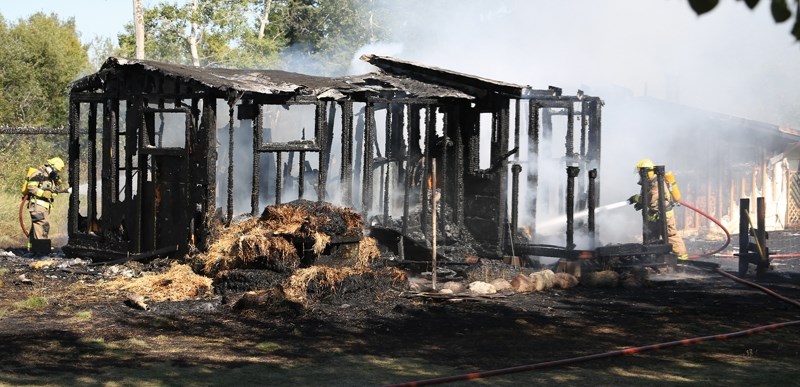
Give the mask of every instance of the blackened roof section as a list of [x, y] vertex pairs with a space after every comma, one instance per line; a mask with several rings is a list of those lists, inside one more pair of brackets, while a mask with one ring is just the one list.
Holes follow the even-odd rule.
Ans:
[[422, 81], [455, 88], [477, 97], [482, 98], [492, 93], [511, 98], [523, 98], [536, 95], [547, 96], [554, 96], [554, 90], [535, 90], [527, 86], [487, 79], [453, 71], [424, 65], [391, 57], [368, 54], [359, 58], [373, 65], [390, 74], [408, 76]]
[[110, 57], [97, 73], [75, 81], [70, 87], [73, 92], [101, 89], [106, 76], [110, 72], [123, 70], [131, 66], [140, 67], [147, 71], [153, 71], [188, 81], [194, 81], [213, 89], [261, 94], [303, 95], [336, 100], [351, 97], [356, 94], [412, 98], [447, 98], [473, 100], [473, 96], [460, 90], [442, 85], [426, 83], [406, 76], [377, 73], [337, 78], [314, 76], [277, 70], [251, 70], [216, 68], [204, 68], [163, 62]]

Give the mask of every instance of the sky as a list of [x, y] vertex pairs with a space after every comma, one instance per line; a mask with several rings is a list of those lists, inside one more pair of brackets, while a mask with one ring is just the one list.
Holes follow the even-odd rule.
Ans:
[[[110, 37], [116, 40], [116, 35], [123, 31], [124, 24], [132, 22], [133, 12], [133, 0], [29, 0], [25, 1], [15, 0], [0, 0], [0, 12], [7, 21], [14, 21], [20, 18], [25, 18], [37, 12], [43, 12], [47, 14], [55, 13], [62, 19], [75, 18], [76, 27], [83, 43], [88, 43], [97, 37]], [[157, 2], [150, 0], [143, 0], [143, 4], [146, 6]]]
[[[405, 0], [387, 2], [395, 7], [386, 27], [395, 33], [385, 40], [362, 47], [354, 57], [353, 73], [362, 73], [375, 70], [356, 59], [363, 53], [386, 55], [493, 79], [545, 89], [550, 85], [561, 87], [566, 95], [575, 95], [579, 89], [604, 99], [603, 122], [603, 173], [600, 178], [614, 183], [602, 185], [601, 204], [612, 203], [625, 198], [637, 188], [631, 170], [640, 158], [654, 158], [657, 164], [669, 165], [691, 162], [695, 155], [680, 152], [682, 138], [668, 143], [651, 141], [647, 128], [632, 127], [628, 118], [636, 114], [633, 97], [650, 97], [696, 108], [800, 129], [800, 46], [790, 34], [791, 22], [776, 24], [771, 18], [768, 0], [762, 0], [754, 10], [748, 9], [743, 1], [723, 0], [712, 12], [697, 16], [684, 0]], [[6, 20], [13, 21], [39, 11], [56, 14], [63, 18], [74, 17], [82, 42], [87, 43], [98, 37], [114, 38], [132, 18], [132, 0], [0, 0], [0, 12]], [[679, 117], [653, 117], [658, 120], [679, 120]], [[155, 4], [157, 0], [143, 0], [145, 6]], [[640, 221], [631, 210], [628, 219]]]

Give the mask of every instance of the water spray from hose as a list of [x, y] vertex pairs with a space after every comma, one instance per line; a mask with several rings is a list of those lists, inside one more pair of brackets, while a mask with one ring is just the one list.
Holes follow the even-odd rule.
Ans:
[[[564, 225], [567, 222], [566, 215], [563, 215], [547, 220], [540, 224], [537, 224], [537, 230], [544, 230]], [[619, 202], [613, 203], [598, 207], [595, 210], [595, 214], [599, 213], [622, 207], [626, 206], [629, 203], [625, 200]], [[574, 213], [573, 217], [576, 219], [588, 217], [588, 209]]]

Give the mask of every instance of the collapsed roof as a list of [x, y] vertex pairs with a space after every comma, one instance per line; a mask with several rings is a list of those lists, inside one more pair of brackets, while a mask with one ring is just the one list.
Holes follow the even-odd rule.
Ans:
[[[131, 66], [150, 72], [159, 72], [166, 76], [197, 84], [226, 94], [233, 92], [258, 95], [303, 96], [324, 100], [339, 100], [361, 95], [390, 96], [394, 98], [427, 98], [473, 100], [495, 95], [507, 98], [520, 98], [531, 95], [534, 91], [528, 86], [496, 81], [377, 55], [365, 55], [360, 58], [378, 67], [383, 71], [354, 76], [330, 77], [314, 76], [278, 70], [267, 70], [207, 68], [145, 60], [109, 57], [98, 72], [75, 81], [70, 87], [73, 92], [94, 91], [102, 88], [107, 79], [118, 69]], [[539, 95], [554, 95], [554, 90], [542, 90]]]

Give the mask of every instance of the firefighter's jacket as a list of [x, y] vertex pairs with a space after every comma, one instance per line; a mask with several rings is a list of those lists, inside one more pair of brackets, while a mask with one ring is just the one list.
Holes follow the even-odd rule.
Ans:
[[50, 209], [53, 201], [57, 195], [58, 189], [58, 180], [57, 175], [48, 174], [43, 166], [34, 173], [27, 177], [27, 191], [31, 203]]
[[[649, 191], [649, 203], [647, 204], [648, 214], [648, 220], [654, 221], [657, 220], [658, 208], [659, 191], [656, 178], [645, 181], [646, 187]], [[675, 202], [670, 192], [669, 186], [667, 182], [664, 182], [664, 186], [663, 190], [664, 194], [664, 207], [667, 218], [674, 216], [673, 206]]]

